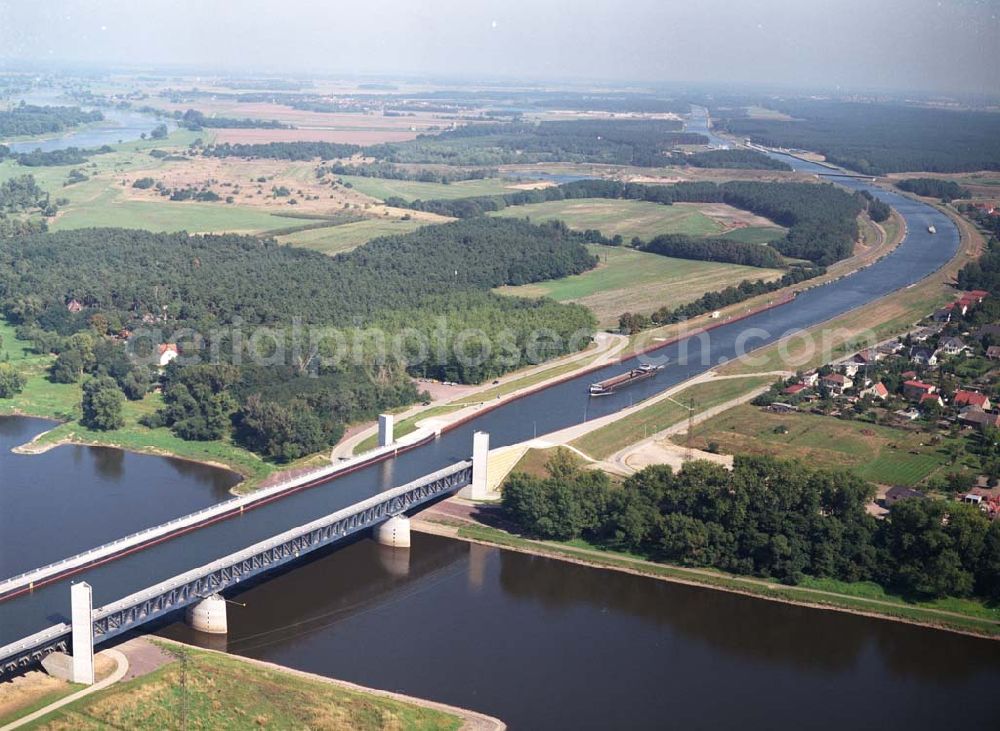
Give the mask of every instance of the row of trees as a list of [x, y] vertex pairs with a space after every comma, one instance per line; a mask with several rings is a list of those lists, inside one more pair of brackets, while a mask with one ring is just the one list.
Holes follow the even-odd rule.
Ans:
[[13, 153], [6, 147], [0, 144], [0, 161], [9, 158], [26, 167], [43, 167], [69, 165], [79, 165], [87, 162], [93, 154], [104, 154], [112, 152], [112, 148], [106, 145], [96, 148], [83, 149], [75, 147], [69, 147], [55, 150], [45, 151], [38, 149], [24, 153]]
[[701, 238], [678, 234], [668, 234], [655, 237], [637, 248], [644, 251], [670, 257], [727, 263], [766, 268], [781, 268], [785, 266], [784, 258], [772, 247], [754, 243], [747, 243], [721, 237]]
[[614, 487], [604, 473], [578, 469], [566, 454], [560, 454], [550, 462], [548, 479], [514, 473], [504, 485], [503, 508], [507, 517], [532, 537], [565, 540], [581, 538], [612, 548], [637, 552], [656, 559], [799, 583], [806, 576], [853, 581], [871, 580], [914, 597], [975, 596], [1000, 600], [1000, 521], [991, 522], [973, 506], [935, 500], [905, 500], [894, 505], [886, 519], [878, 522], [865, 511], [875, 488], [851, 473], [813, 469], [802, 464], [761, 457], [736, 457], [732, 471], [708, 462], [690, 462], [676, 475], [666, 466], [651, 466]]
[[430, 169], [426, 168], [412, 169], [388, 163], [378, 162], [379, 163], [352, 164], [334, 163], [316, 167], [316, 177], [322, 178], [329, 174], [336, 175], [343, 175], [447, 184], [454, 182], [468, 180], [477, 180], [498, 177], [499, 171], [495, 168], [472, 168], [456, 169], [444, 168]]
[[235, 143], [225, 143], [206, 146], [202, 154], [209, 157], [235, 157], [306, 161], [315, 159], [328, 160], [352, 156], [363, 149], [357, 145], [326, 142], [292, 141], [294, 142], [276, 142], [253, 144]]
[[756, 150], [748, 149], [723, 149], [700, 152], [682, 157], [680, 161], [695, 167], [705, 168], [748, 169], [790, 171], [791, 166]]

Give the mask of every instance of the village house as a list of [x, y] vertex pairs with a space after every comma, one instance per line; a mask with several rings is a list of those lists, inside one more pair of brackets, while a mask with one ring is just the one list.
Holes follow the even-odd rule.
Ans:
[[82, 311], [84, 307], [79, 301], [75, 299], [71, 299], [66, 306], [67, 310], [72, 313], [78, 313]]
[[957, 418], [960, 423], [966, 426], [975, 427], [981, 431], [990, 426], [997, 426], [999, 417], [995, 414], [988, 412], [977, 406], [972, 405], [964, 408], [960, 411]]
[[793, 396], [801, 394], [801, 393], [809, 388], [806, 385], [801, 383], [796, 383], [798, 384], [793, 384], [782, 390], [784, 394]]
[[853, 386], [853, 381], [847, 376], [839, 373], [835, 373], [823, 377], [821, 380], [823, 386], [832, 396], [839, 396], [843, 395], [845, 391]]
[[933, 366], [937, 364], [938, 360], [936, 353], [928, 348], [914, 347], [910, 351], [909, 356], [911, 361], [919, 365], [928, 366]]
[[996, 345], [990, 345], [986, 350], [986, 357], [991, 360], [1000, 360], [1000, 346]]
[[883, 506], [887, 508], [900, 501], [910, 499], [922, 499], [927, 498], [925, 494], [917, 490], [904, 486], [893, 486], [887, 490], [882, 501]]
[[953, 399], [953, 404], [957, 407], [961, 407], [974, 405], [988, 412], [991, 408], [991, 403], [987, 395], [974, 391], [958, 390]]
[[950, 356], [955, 356], [968, 351], [968, 347], [959, 337], [948, 337], [942, 339], [939, 343], [938, 351]]
[[918, 328], [910, 333], [910, 339], [914, 342], [923, 342], [936, 335], [943, 329], [940, 327], [925, 326], [925, 327]]
[[163, 343], [158, 346], [158, 364], [161, 368], [166, 366], [179, 355], [179, 352], [176, 344], [170, 343]]
[[888, 389], [880, 381], [867, 387], [859, 392], [860, 397], [871, 396], [884, 401], [889, 395]]
[[935, 404], [941, 407], [944, 407], [944, 402], [939, 393], [926, 393], [920, 397], [919, 403], [921, 407], [931, 404]]
[[903, 395], [910, 400], [920, 400], [924, 395], [933, 393], [937, 390], [934, 385], [925, 383], [918, 380], [909, 380], [903, 383]]
[[892, 340], [878, 346], [877, 351], [880, 356], [885, 357], [898, 354], [904, 347], [902, 343], [898, 340]]
[[819, 380], [819, 375], [817, 371], [812, 371], [803, 375], [800, 382], [809, 387], [814, 387], [818, 384]]

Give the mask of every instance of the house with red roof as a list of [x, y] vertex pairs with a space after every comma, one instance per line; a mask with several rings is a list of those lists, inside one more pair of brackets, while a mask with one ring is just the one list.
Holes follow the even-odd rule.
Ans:
[[991, 410], [991, 403], [987, 395], [978, 392], [965, 390], [960, 390], [955, 393], [953, 401], [954, 406], [959, 407], [970, 406], [976, 406], [986, 411]]
[[932, 403], [942, 407], [944, 406], [944, 402], [939, 393], [925, 393], [920, 398], [919, 402], [921, 407]]
[[906, 398], [912, 400], [919, 400], [926, 394], [935, 393], [936, 387], [932, 384], [928, 384], [918, 380], [909, 380], [903, 383], [903, 393]]
[[877, 382], [859, 392], [861, 396], [872, 396], [881, 400], [885, 400], [889, 394], [888, 389], [881, 382]]

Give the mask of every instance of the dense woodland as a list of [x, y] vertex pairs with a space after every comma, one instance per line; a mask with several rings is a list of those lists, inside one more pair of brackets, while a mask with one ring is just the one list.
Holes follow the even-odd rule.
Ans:
[[785, 236], [770, 244], [780, 253], [788, 257], [808, 260], [820, 266], [825, 266], [851, 255], [858, 233], [856, 217], [869, 206], [869, 201], [830, 184], [735, 181], [718, 184], [707, 182], [688, 182], [662, 186], [593, 179], [576, 181], [545, 189], [524, 191], [504, 195], [447, 200], [414, 201], [409, 203], [397, 198], [386, 200], [387, 204], [461, 218], [475, 217], [507, 207], [557, 200], [588, 198], [605, 198], [649, 201], [668, 205], [681, 202], [724, 203], [770, 219], [790, 230]]
[[67, 128], [87, 123], [102, 121], [104, 117], [100, 111], [83, 111], [79, 107], [57, 106], [43, 106], [29, 105], [22, 102], [6, 111], [0, 111], [0, 138], [6, 137], [51, 134], [61, 132]]
[[875, 493], [872, 485], [849, 473], [814, 469], [802, 464], [761, 457], [735, 457], [733, 471], [709, 462], [690, 462], [676, 475], [666, 466], [651, 466], [614, 487], [605, 473], [578, 469], [565, 453], [551, 461], [547, 480], [516, 473], [507, 479], [503, 492], [504, 514], [530, 536], [558, 540], [584, 539], [609, 548], [638, 553], [654, 559], [776, 579], [793, 585], [807, 576], [853, 581], [871, 580], [912, 597], [974, 596], [1000, 600], [1000, 520], [992, 522], [974, 506], [936, 500], [907, 500], [894, 504], [887, 518], [879, 522], [864, 509]]
[[342, 175], [447, 184], [459, 181], [495, 178], [499, 176], [499, 171], [495, 168], [460, 168], [410, 169], [389, 163], [350, 164], [334, 163], [318, 166], [316, 170], [316, 178], [323, 178], [328, 175]]
[[543, 162], [589, 162], [653, 167], [670, 164], [670, 148], [684, 144], [706, 144], [705, 136], [680, 131], [683, 125], [677, 120], [575, 120], [542, 122], [537, 124], [520, 122], [466, 125], [434, 135], [423, 135], [412, 141], [366, 147], [366, 153], [389, 162], [406, 163], [492, 166], [501, 164]]
[[54, 150], [44, 151], [39, 148], [29, 152], [21, 153], [11, 152], [6, 146], [0, 145], [0, 161], [9, 158], [26, 167], [41, 167], [71, 165], [80, 165], [87, 162], [92, 155], [109, 153], [113, 151], [111, 147], [106, 145], [96, 148], [83, 149], [75, 147], [70, 147]]
[[695, 167], [708, 168], [769, 170], [788, 171], [792, 169], [788, 164], [755, 150], [747, 149], [729, 149], [727, 150], [710, 150], [685, 156], [674, 156], [678, 161]]
[[[309, 453], [338, 439], [345, 423], [418, 398], [408, 374], [474, 383], [587, 345], [595, 319], [584, 307], [493, 295], [489, 289], [504, 284], [521, 284], [583, 272], [596, 264], [578, 236], [559, 225], [535, 226], [519, 221], [482, 218], [419, 229], [407, 235], [381, 238], [334, 258], [245, 235], [193, 236], [118, 229], [94, 229], [13, 237], [0, 241], [0, 307], [39, 352], [57, 354], [49, 378], [69, 384], [87, 376], [111, 378], [127, 398], [142, 398], [156, 377], [149, 367], [133, 363], [116, 337], [124, 330], [152, 333], [137, 346], [140, 355], [187, 327], [203, 338], [177, 337], [182, 356], [215, 362], [169, 366], [164, 409], [149, 420], [150, 425], [166, 425], [185, 439], [214, 439], [230, 432], [247, 446], [279, 461]], [[321, 338], [295, 333], [300, 324], [338, 327]], [[257, 324], [273, 328], [262, 349], [249, 341]], [[250, 328], [238, 336], [229, 324]], [[272, 366], [253, 366], [263, 355]], [[399, 339], [400, 349], [390, 348], [390, 339]]]
[[953, 181], [934, 178], [912, 178], [897, 181], [895, 186], [904, 191], [910, 192], [920, 196], [933, 197], [949, 202], [956, 199], [967, 198], [971, 195], [969, 191]]
[[709, 237], [701, 238], [678, 234], [668, 234], [655, 237], [649, 241], [638, 246], [640, 250], [669, 257], [719, 262], [766, 268], [781, 268], [785, 266], [784, 258], [772, 247], [754, 243], [747, 243], [719, 237]]
[[871, 175], [909, 171], [954, 172], [981, 170], [1000, 170], [1000, 115], [990, 112], [943, 110], [900, 105], [808, 100], [769, 100], [766, 105], [794, 117], [793, 122], [735, 116], [719, 119], [717, 123], [730, 132], [768, 146], [805, 149], [822, 153], [832, 163]]
[[273, 159], [297, 161], [306, 161], [316, 159], [329, 160], [350, 156], [360, 152], [362, 148], [356, 145], [325, 142], [314, 142], [298, 141], [296, 142], [278, 142], [254, 144], [226, 143], [206, 146], [202, 154], [211, 157], [236, 157]]
[[213, 116], [207, 116], [201, 112], [193, 109], [189, 109], [184, 112], [176, 111], [173, 115], [179, 125], [189, 130], [198, 131], [204, 128], [253, 128], [276, 129], [287, 129], [291, 127], [276, 120], [266, 120], [250, 118], [237, 118]]

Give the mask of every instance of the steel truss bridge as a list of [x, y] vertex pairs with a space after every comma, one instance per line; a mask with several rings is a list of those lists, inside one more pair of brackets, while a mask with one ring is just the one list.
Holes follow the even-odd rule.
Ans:
[[[156, 585], [94, 610], [92, 615], [94, 643], [100, 643], [215, 594], [235, 587], [241, 582], [290, 563], [309, 553], [376, 526], [391, 518], [470, 485], [472, 481], [472, 461], [463, 461], [404, 485], [379, 494], [317, 520], [282, 533], [218, 560], [174, 577]], [[67, 652], [70, 645], [72, 626], [64, 621], [0, 649], [0, 679], [38, 663], [48, 654], [58, 651]]]

